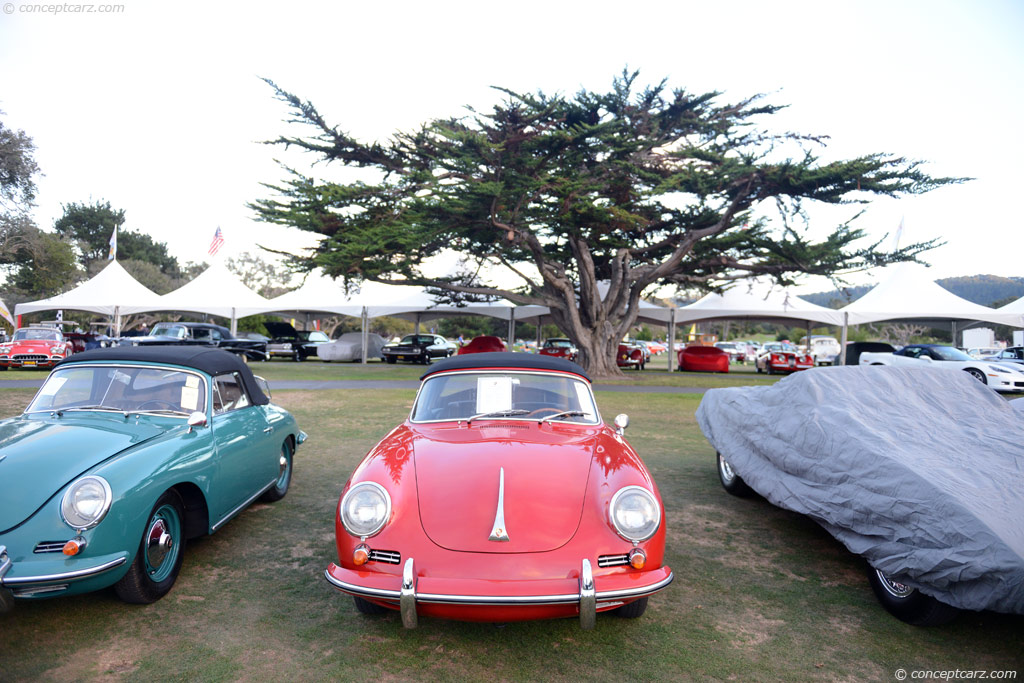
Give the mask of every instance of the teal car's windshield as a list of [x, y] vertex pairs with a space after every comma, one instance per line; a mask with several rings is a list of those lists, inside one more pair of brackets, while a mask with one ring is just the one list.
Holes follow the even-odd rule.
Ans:
[[206, 382], [200, 375], [175, 369], [146, 366], [115, 366], [71, 365], [52, 372], [27, 409], [26, 413], [46, 411], [101, 410], [177, 415], [186, 416], [196, 411], [206, 412]]
[[502, 418], [537, 421], [547, 418], [560, 421], [594, 424], [598, 423], [599, 417], [589, 384], [583, 381], [566, 375], [541, 373], [496, 371], [498, 372], [462, 372], [432, 376], [424, 382], [413, 409], [412, 422]]

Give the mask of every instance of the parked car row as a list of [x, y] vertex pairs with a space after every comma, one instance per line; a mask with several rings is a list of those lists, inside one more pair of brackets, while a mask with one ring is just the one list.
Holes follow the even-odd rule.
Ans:
[[[600, 612], [634, 619], [645, 613], [649, 597], [666, 588], [675, 577], [665, 562], [665, 510], [651, 474], [624, 437], [629, 418], [619, 414], [611, 427], [602, 421], [586, 371], [566, 359], [533, 354], [486, 352], [451, 357], [428, 368], [409, 416], [370, 451], [342, 489], [334, 513], [336, 558], [323, 573], [330, 586], [353, 597], [356, 610], [369, 615], [397, 610], [405, 627], [415, 627], [421, 617], [501, 622], [548, 618], [577, 618], [582, 628], [593, 628]], [[21, 417], [0, 422], [0, 471], [8, 483], [0, 507], [0, 611], [12, 610], [16, 602], [73, 595], [112, 586], [117, 597], [132, 603], [153, 603], [174, 589], [189, 539], [214, 533], [258, 498], [272, 503], [284, 497], [291, 486], [294, 450], [308, 438], [291, 415], [271, 401], [269, 389], [238, 356], [222, 349], [177, 345], [142, 344], [84, 351], [58, 363]]]

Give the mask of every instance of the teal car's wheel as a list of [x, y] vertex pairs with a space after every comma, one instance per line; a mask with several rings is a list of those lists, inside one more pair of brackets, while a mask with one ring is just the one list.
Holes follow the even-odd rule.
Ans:
[[183, 558], [184, 543], [183, 504], [177, 493], [169, 489], [158, 499], [146, 524], [137, 554], [128, 572], [114, 587], [119, 598], [127, 603], [146, 604], [154, 602], [168, 593], [174, 584], [180, 570]]
[[270, 488], [262, 497], [265, 502], [275, 502], [283, 498], [286, 494], [289, 488], [292, 474], [292, 449], [289, 442], [285, 442], [282, 446], [279, 458], [279, 476], [273, 487]]

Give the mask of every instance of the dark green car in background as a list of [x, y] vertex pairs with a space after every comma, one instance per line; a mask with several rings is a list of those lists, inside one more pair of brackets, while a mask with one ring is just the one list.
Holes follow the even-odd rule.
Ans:
[[285, 496], [291, 480], [292, 455], [306, 437], [288, 412], [270, 402], [268, 388], [236, 355], [214, 348], [160, 346], [98, 349], [76, 354], [56, 366], [21, 417], [0, 421], [0, 611], [11, 610], [16, 599], [32, 599], [77, 594], [112, 586], [123, 601], [149, 604], [170, 591], [181, 568], [185, 540], [214, 532], [258, 498], [273, 502]]

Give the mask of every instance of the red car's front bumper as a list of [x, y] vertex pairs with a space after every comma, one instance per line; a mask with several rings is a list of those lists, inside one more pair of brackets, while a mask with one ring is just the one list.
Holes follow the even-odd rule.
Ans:
[[405, 627], [416, 627], [418, 615], [469, 621], [494, 621], [498, 622], [579, 616], [582, 628], [593, 628], [597, 612], [613, 609], [633, 600], [650, 595], [667, 587], [675, 577], [668, 566], [646, 571], [593, 575], [589, 560], [583, 558], [578, 571], [573, 571], [564, 579], [518, 580], [487, 580], [418, 576], [413, 558], [407, 558], [401, 576], [361, 570], [350, 570], [331, 563], [325, 572], [326, 579], [338, 590], [399, 610]]

